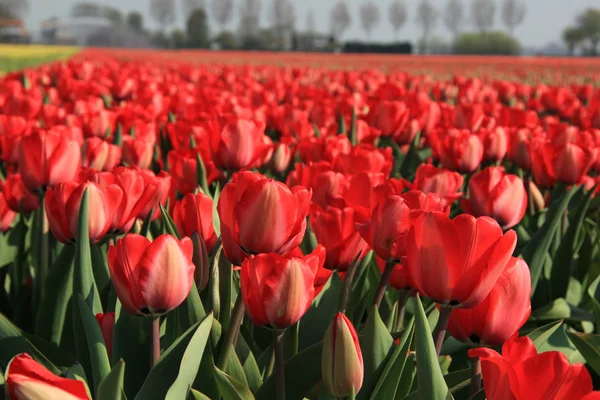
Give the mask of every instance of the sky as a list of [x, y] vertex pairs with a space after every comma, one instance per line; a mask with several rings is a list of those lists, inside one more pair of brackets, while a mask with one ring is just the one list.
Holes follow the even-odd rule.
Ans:
[[[560, 42], [562, 29], [573, 22], [576, 15], [587, 7], [600, 7], [600, 0], [523, 0], [527, 6], [527, 14], [524, 22], [514, 33], [525, 47], [542, 47], [554, 42]], [[24, 20], [30, 32], [37, 32], [41, 21], [53, 16], [68, 20], [70, 8], [79, 1], [76, 0], [30, 0], [30, 10]], [[329, 12], [338, 0], [293, 0], [296, 9], [297, 19], [296, 26], [298, 30], [304, 29], [310, 10], [314, 13], [317, 31], [325, 33], [329, 31]], [[125, 13], [136, 10], [143, 14], [146, 27], [157, 29], [157, 25], [151, 19], [149, 14], [150, 0], [96, 0], [96, 4], [113, 6]], [[373, 0], [380, 8], [381, 17], [371, 36], [373, 41], [392, 41], [395, 35], [387, 17], [387, 10], [392, 0]], [[421, 34], [415, 22], [415, 12], [420, 0], [404, 0], [409, 12], [408, 19], [399, 34], [400, 40], [416, 41]], [[360, 39], [366, 37], [360, 26], [359, 7], [367, 0], [346, 0], [352, 15], [352, 24], [344, 34], [343, 39]], [[451, 37], [440, 18], [433, 35], [449, 42]], [[184, 27], [183, 0], [175, 0], [177, 5], [177, 22], [172, 27]], [[268, 26], [268, 8], [273, 0], [262, 0], [262, 25]], [[498, 6], [494, 28], [503, 28], [500, 13], [501, 0], [495, 0]], [[237, 27], [239, 14], [235, 6], [234, 17], [227, 28], [233, 30]], [[448, 0], [432, 0], [433, 4], [442, 12]], [[468, 14], [471, 0], [462, 0]], [[468, 23], [463, 31], [474, 30]], [[217, 25], [212, 24], [212, 32], [218, 31]], [[210, 12], [210, 3], [217, 0], [206, 0]], [[235, 0], [236, 4], [242, 0]]]

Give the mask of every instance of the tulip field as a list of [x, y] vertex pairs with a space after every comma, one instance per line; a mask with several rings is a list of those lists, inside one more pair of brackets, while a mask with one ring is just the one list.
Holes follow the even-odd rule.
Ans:
[[230, 52], [84, 50], [70, 59], [7, 73], [0, 82], [0, 399], [275, 400], [382, 399], [599, 400], [600, 392], [600, 61], [587, 59], [415, 57]]

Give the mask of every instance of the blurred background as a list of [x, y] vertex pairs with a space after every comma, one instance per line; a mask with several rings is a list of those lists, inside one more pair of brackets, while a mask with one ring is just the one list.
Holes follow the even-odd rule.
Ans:
[[315, 51], [319, 52], [457, 54], [500, 54], [597, 56], [600, 51], [600, 0], [294, 0], [106, 0], [86, 1], [64, 0], [0, 0], [0, 42], [135, 48], [192, 49], [197, 48], [284, 51]]

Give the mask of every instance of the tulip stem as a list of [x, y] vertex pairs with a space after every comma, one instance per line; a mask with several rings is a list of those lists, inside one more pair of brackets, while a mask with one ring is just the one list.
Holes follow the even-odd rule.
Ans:
[[275, 357], [275, 362], [277, 394], [277, 400], [285, 400], [286, 396], [285, 381], [284, 357], [283, 342], [284, 330], [279, 331], [275, 331], [273, 345]]
[[157, 317], [152, 319], [150, 329], [150, 359], [151, 363], [150, 367], [153, 368], [157, 362], [160, 357], [160, 319], [161, 318]]
[[45, 206], [45, 196], [43, 194], [40, 202], [40, 236], [39, 251], [38, 276], [36, 276], [38, 291], [38, 300], [40, 303], [43, 299], [45, 282], [48, 273], [49, 255], [49, 223], [46, 215]]
[[229, 326], [222, 344], [217, 364], [217, 366], [221, 371], [225, 371], [229, 357], [235, 346], [237, 340], [238, 334], [244, 314], [244, 306], [241, 293], [239, 293], [232, 311], [231, 314]]
[[434, 329], [432, 334], [436, 350], [436, 354], [439, 356], [444, 339], [448, 324], [450, 315], [452, 309], [451, 307], [442, 305], [440, 308], [438, 321]]
[[357, 257], [355, 261], [351, 264], [346, 273], [343, 284], [342, 294], [340, 298], [339, 311], [345, 315], [346, 312], [354, 278], [357, 267], [360, 262]]
[[478, 393], [481, 389], [481, 385], [482, 381], [481, 376], [481, 363], [479, 357], [471, 358], [471, 372], [470, 395], [473, 396]]
[[398, 332], [402, 329], [403, 325], [404, 318], [406, 305], [409, 298], [409, 290], [400, 290], [398, 294], [397, 311], [396, 320], [394, 325], [393, 332]]
[[387, 285], [396, 264], [392, 261], [388, 261], [385, 265], [385, 268], [381, 277], [373, 302], [373, 306], [379, 308], [384, 296]]

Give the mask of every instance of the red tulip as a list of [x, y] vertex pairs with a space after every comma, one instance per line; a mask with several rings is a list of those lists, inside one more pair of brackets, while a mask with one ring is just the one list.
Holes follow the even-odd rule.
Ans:
[[12, 358], [5, 371], [6, 376], [5, 389], [8, 399], [21, 400], [50, 399], [73, 400], [89, 400], [84, 382], [74, 379], [69, 379], [56, 376], [26, 353], [22, 353]]
[[113, 336], [115, 321], [115, 312], [110, 312], [102, 314], [101, 313], [94, 315], [100, 326], [104, 341], [105, 342], [108, 354], [112, 357], [112, 352]]
[[358, 393], [362, 387], [364, 375], [364, 367], [363, 358], [357, 333], [354, 327], [348, 318], [343, 313], [338, 313], [331, 324], [326, 333], [323, 345], [322, 362], [322, 372], [324, 385], [328, 392], [336, 398], [346, 398], [351, 392]]
[[410, 190], [419, 190], [425, 193], [433, 193], [442, 199], [445, 205], [448, 206], [454, 202], [458, 198], [462, 195], [461, 189], [464, 179], [461, 174], [442, 168], [438, 168], [430, 164], [421, 164], [417, 169], [413, 184], [408, 183]]
[[138, 167], [142, 169], [147, 169], [151, 166], [154, 154], [155, 138], [149, 135], [144, 137], [133, 137], [127, 135], [123, 137], [122, 148], [122, 158], [126, 165]]
[[99, 137], [92, 137], [87, 139], [82, 147], [82, 166], [102, 171], [110, 171], [121, 162], [121, 157], [122, 151], [119, 146], [109, 143]]
[[17, 213], [9, 208], [6, 200], [4, 194], [0, 191], [0, 231], [4, 232], [8, 231], [13, 222], [16, 217]]
[[212, 253], [218, 239], [213, 226], [213, 199], [203, 193], [191, 194], [185, 195], [183, 199], [175, 204], [173, 212], [173, 219], [180, 233], [186, 236], [191, 237], [194, 233], [198, 233], [202, 238], [206, 245], [208, 253]]
[[483, 158], [483, 145], [479, 137], [466, 130], [460, 130], [454, 129], [442, 136], [436, 138], [434, 142], [435, 152], [444, 166], [453, 170], [464, 173], [470, 173], [476, 170], [480, 165]]
[[477, 217], [482, 216], [488, 216], [497, 220], [503, 229], [508, 229], [518, 224], [525, 214], [527, 208], [528, 200], [527, 193], [523, 182], [518, 176], [505, 173], [504, 167], [489, 167], [472, 176], [469, 182], [469, 201], [465, 200], [461, 204], [464, 211]]
[[169, 170], [171, 174], [174, 187], [180, 194], [185, 195], [189, 193], [193, 193], [196, 189], [197, 185], [197, 157], [200, 155], [205, 167], [207, 183], [209, 185], [220, 176], [220, 172], [216, 167], [208, 155], [203, 156], [197, 151], [193, 149], [181, 149], [183, 150], [171, 151], [168, 154]]
[[149, 199], [145, 203], [137, 217], [143, 219], [147, 217], [151, 210], [153, 210], [153, 219], [157, 218], [160, 214], [158, 204], [164, 204], [168, 197], [171, 186], [171, 178], [166, 171], [162, 171], [156, 175], [152, 171], [148, 170], [142, 169], [140, 173], [146, 185], [145, 190], [149, 191], [152, 194]]
[[327, 252], [325, 267], [332, 270], [345, 271], [349, 268], [356, 257], [360, 254], [361, 260], [369, 252], [369, 245], [361, 237], [355, 226], [355, 210], [349, 207], [341, 209], [332, 207], [328, 207], [324, 210], [319, 207], [315, 207], [310, 214], [310, 224], [318, 242], [324, 246]]
[[301, 163], [297, 163], [294, 170], [288, 176], [287, 183], [290, 187], [296, 185], [302, 186], [312, 191], [312, 202], [324, 208], [330, 205], [337, 204], [336, 201], [342, 194], [347, 184], [347, 176], [341, 173], [333, 171], [331, 164], [324, 162], [310, 163], [307, 165]]
[[584, 145], [580, 145], [573, 143], [567, 143], [563, 145], [557, 145], [547, 142], [548, 143], [534, 145], [532, 152], [537, 151], [532, 157], [532, 169], [537, 183], [542, 186], [552, 186], [555, 181], [561, 182], [567, 184], [578, 184], [587, 173], [595, 161], [598, 153], [596, 148]]
[[385, 197], [375, 204], [370, 216], [370, 220], [363, 224], [357, 224], [358, 231], [378, 256], [387, 261], [399, 260], [406, 255], [406, 242], [411, 222], [409, 216], [413, 210], [441, 211], [446, 210], [440, 199], [435, 194], [425, 194], [419, 191], [410, 191], [403, 194], [393, 194]]
[[406, 144], [411, 143], [416, 133], [406, 128], [409, 120], [410, 112], [405, 103], [401, 101], [382, 101], [373, 109], [372, 124], [381, 131], [382, 136], [392, 136], [396, 142], [400, 144]]
[[89, 237], [91, 242], [97, 242], [109, 232], [116, 212], [120, 204], [124, 192], [116, 185], [110, 185], [105, 188], [93, 182], [87, 182], [80, 184], [72, 182], [66, 182], [57, 185], [54, 189], [48, 188], [45, 199], [45, 207], [50, 229], [57, 240], [63, 243], [71, 243], [77, 236], [80, 207], [83, 195], [87, 188], [89, 210], [88, 215]]
[[186, 299], [193, 285], [195, 268], [192, 262], [193, 246], [189, 237], [178, 240], [173, 236], [166, 234], [160, 235], [152, 242], [143, 236], [135, 234], [128, 234], [114, 245], [109, 246], [108, 255], [108, 262], [111, 278], [118, 297], [124, 308], [132, 314], [154, 316], [163, 314], [177, 307]]
[[272, 168], [276, 173], [283, 174], [287, 169], [290, 164], [293, 155], [293, 151], [289, 144], [283, 143], [278, 143], [275, 147], [271, 161]]
[[535, 400], [579, 400], [592, 393], [593, 388], [591, 376], [583, 364], [570, 365], [565, 355], [558, 351], [549, 351], [539, 354], [530, 338], [526, 336], [517, 338], [515, 334], [510, 340], [506, 341], [502, 347], [502, 356], [492, 349], [480, 348], [469, 350], [469, 356], [473, 358], [480, 357], [485, 394], [488, 400], [520, 399]]
[[484, 151], [484, 159], [494, 161], [502, 161], [506, 155], [508, 150], [508, 138], [504, 128], [498, 127], [492, 130], [482, 130], [479, 135], [482, 136], [482, 140]]
[[350, 141], [346, 135], [336, 135], [334, 136], [323, 136], [319, 138], [313, 137], [305, 140], [301, 140], [298, 144], [298, 153], [302, 162], [307, 164], [311, 162], [317, 163], [323, 161], [332, 162], [340, 154], [349, 154], [352, 148]]
[[325, 258], [325, 249], [319, 245], [312, 253], [301, 258], [293, 257], [284, 257], [274, 253], [251, 256], [244, 261], [241, 267], [241, 293], [247, 313], [254, 324], [259, 325], [269, 325], [278, 329], [286, 328], [296, 323], [307, 311], [314, 297], [314, 283], [317, 272], [323, 265]]
[[334, 170], [347, 174], [356, 174], [361, 172], [374, 173], [382, 173], [387, 177], [391, 172], [394, 161], [390, 146], [384, 149], [380, 149], [367, 144], [354, 146], [349, 154], [341, 154], [334, 160]]
[[40, 130], [23, 137], [20, 144], [19, 153], [19, 171], [26, 187], [31, 191], [35, 192], [45, 187], [52, 187], [61, 182], [73, 181], [77, 175], [81, 162], [80, 146], [75, 142], [64, 137], [55, 130], [44, 131]]
[[18, 163], [20, 142], [23, 136], [29, 133], [33, 123], [29, 123], [25, 118], [19, 116], [5, 115], [0, 115], [0, 159], [11, 165], [15, 165]]
[[39, 200], [37, 196], [32, 193], [25, 187], [20, 174], [16, 173], [17, 174], [9, 174], [4, 184], [3, 193], [8, 206], [12, 211], [29, 213], [38, 209], [39, 205]]
[[531, 310], [531, 280], [529, 268], [525, 261], [519, 258], [512, 257], [488, 295], [483, 302], [471, 309], [456, 308], [451, 311], [448, 327], [450, 334], [459, 341], [490, 346], [496, 346], [500, 345], [510, 338], [528, 320]]
[[333, 271], [327, 268], [321, 267], [317, 272], [315, 279], [314, 286], [314, 297], [318, 296], [324, 288], [327, 283], [330, 279], [333, 273]]
[[233, 180], [224, 187], [220, 197], [217, 209], [220, 218], [223, 247], [227, 258], [235, 265], [239, 265], [249, 254], [268, 253], [276, 253], [284, 255], [295, 249], [303, 239], [306, 227], [306, 216], [310, 205], [311, 193], [303, 187], [297, 186], [291, 189], [282, 183], [251, 172], [242, 172], [234, 175]]
[[511, 230], [503, 235], [501, 228], [495, 220], [487, 217], [476, 218], [467, 214], [460, 215], [451, 220], [446, 213], [425, 211], [415, 216], [406, 241], [407, 267], [417, 290], [437, 303], [454, 306], [459, 305], [463, 308], [471, 308], [482, 302], [489, 293], [510, 259], [515, 248], [517, 239], [516, 233]]
[[239, 170], [253, 166], [257, 161], [265, 156], [269, 149], [265, 144], [264, 140], [265, 124], [261, 122], [243, 119], [232, 119], [224, 124], [220, 132], [217, 131], [213, 132], [211, 140], [211, 148], [214, 162], [217, 167], [223, 170]]

